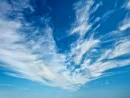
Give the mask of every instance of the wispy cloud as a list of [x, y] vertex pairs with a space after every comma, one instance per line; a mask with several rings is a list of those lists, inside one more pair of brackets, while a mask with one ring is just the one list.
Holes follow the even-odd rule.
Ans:
[[[107, 15], [110, 15], [114, 11], [108, 11], [105, 17], [96, 17], [94, 22], [89, 21], [92, 19], [91, 14], [96, 12], [101, 4], [102, 3], [97, 4], [92, 0], [82, 0], [74, 4], [74, 8], [76, 16], [76, 18], [68, 35], [72, 35], [75, 33], [79, 34], [79, 38], [69, 46], [71, 47], [70, 52], [66, 53], [58, 53], [58, 48], [53, 37], [53, 30], [49, 24], [51, 19], [43, 17], [40, 17], [40, 22], [44, 23], [44, 27], [33, 26], [33, 22], [29, 23], [24, 19], [23, 10], [28, 7], [32, 12], [35, 11], [30, 5], [28, 0], [20, 0], [17, 2], [11, 2], [11, 4], [4, 1], [0, 2], [1, 7], [0, 16], [0, 34], [1, 32], [0, 41], [0, 62], [3, 62], [0, 66], [5, 67], [11, 71], [5, 74], [15, 77], [28, 79], [34, 81], [38, 82], [42, 84], [56, 87], [60, 87], [65, 89], [74, 90], [78, 89], [80, 86], [84, 85], [88, 82], [106, 75], [107, 73], [104, 74], [104, 72], [110, 69], [125, 66], [130, 64], [130, 60], [128, 59], [118, 60], [117, 57], [130, 53], [130, 40], [124, 37], [124, 40], [117, 40], [111, 44], [111, 47], [105, 47], [101, 44], [104, 42], [105, 43], [103, 39], [108, 39], [111, 35], [115, 36], [112, 31], [108, 36], [103, 35], [102, 37], [96, 37], [97, 32], [93, 25], [98, 22], [102, 19], [106, 19]], [[128, 21], [126, 18], [122, 24], [116, 31], [117, 32], [126, 30], [129, 26], [128, 25]], [[16, 19], [9, 19], [8, 16], [9, 11], [11, 13], [16, 12]], [[95, 28], [100, 28], [99, 24]], [[25, 28], [29, 29], [27, 33]], [[86, 33], [88, 35], [86, 38]], [[20, 2], [20, 6], [18, 6], [19, 4]]]
[[126, 17], [123, 22], [122, 21], [120, 28], [119, 26], [120, 31], [124, 31], [130, 28], [130, 18], [128, 17]]
[[91, 9], [94, 2], [93, 0], [87, 0], [89, 1], [82, 0], [78, 2], [74, 5], [74, 10], [76, 10], [76, 20], [74, 25], [75, 25], [72, 29], [71, 34], [75, 33], [79, 33], [80, 36], [86, 35], [84, 34], [91, 28], [92, 24], [90, 23], [89, 22], [91, 12], [93, 11], [93, 12], [98, 9], [99, 5], [98, 5], [94, 8], [92, 8], [94, 9], [90, 11], [90, 9]]
[[82, 59], [83, 55], [92, 49], [96, 46], [97, 46], [100, 41], [92, 38], [91, 38], [87, 40], [82, 41], [84, 42], [78, 43], [79, 44], [75, 46], [77, 47], [73, 47], [72, 50], [75, 54], [74, 53], [75, 57], [74, 55], [74, 60], [75, 64], [78, 64], [76, 65], [80, 64], [80, 63]]
[[115, 48], [112, 52], [110, 56], [112, 58], [120, 56], [126, 54], [130, 53], [129, 49], [130, 51], [130, 40], [128, 39], [124, 39], [126, 40], [123, 40], [119, 42], [115, 45]]
[[130, 0], [126, 0], [125, 7], [125, 8], [129, 10], [130, 8]]

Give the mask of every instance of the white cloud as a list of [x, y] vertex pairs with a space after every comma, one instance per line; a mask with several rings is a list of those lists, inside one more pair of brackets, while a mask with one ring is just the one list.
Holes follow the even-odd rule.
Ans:
[[120, 31], [124, 31], [130, 28], [130, 18], [128, 17], [126, 17], [123, 22], [122, 22], [120, 27], [119, 28]]
[[[71, 46], [70, 52], [68, 54], [62, 53], [58, 53], [58, 50], [52, 34], [53, 30], [48, 23], [45, 23], [45, 27], [38, 29], [34, 31], [32, 29], [31, 33], [33, 36], [29, 38], [27, 37], [25, 32], [19, 30], [23, 28], [23, 24], [28, 24], [30, 31], [33, 27], [24, 21], [22, 21], [17, 18], [14, 20], [9, 20], [3, 16], [7, 16], [4, 12], [4, 9], [1, 14], [0, 21], [0, 62], [5, 63], [0, 65], [0, 66], [8, 68], [11, 72], [5, 72], [5, 74], [15, 77], [28, 79], [34, 81], [38, 82], [41, 84], [72, 90], [78, 89], [80, 86], [84, 85], [89, 82], [102, 76], [104, 71], [114, 68], [119, 67], [125, 66], [130, 64], [130, 60], [127, 59], [123, 60], [113, 60], [113, 58], [129, 53], [130, 47], [130, 42], [128, 38], [122, 41], [116, 41], [116, 45], [110, 49], [105, 48], [100, 46], [103, 41], [99, 38], [94, 38], [94, 30], [87, 38], [83, 38], [90, 28], [95, 23], [101, 19], [98, 16], [94, 22], [94, 23], [90, 23], [90, 15], [96, 11], [101, 4], [97, 4], [96, 6], [92, 7], [95, 1], [89, 0], [82, 0], [75, 4], [76, 15], [76, 19], [71, 31], [70, 30], [70, 34], [75, 33], [79, 33], [80, 36], [78, 40], [74, 42]], [[30, 6], [28, 0], [23, 1], [21, 0], [16, 2], [12, 2], [15, 8], [10, 8], [10, 5], [5, 2], [1, 5], [6, 5], [8, 9], [5, 9], [5, 12], [8, 12], [9, 10], [14, 11], [19, 10], [21, 14], [21, 10], [26, 7]], [[33, 37], [37, 38], [34, 36], [39, 33], [43, 32], [43, 34], [35, 40]], [[101, 48], [102, 52], [98, 51], [96, 47]], [[79, 65], [80, 63], [81, 67], [78, 68], [74, 65]], [[22, 19], [24, 20], [23, 14], [21, 15]], [[122, 23], [127, 25], [127, 21]], [[101, 61], [105, 59], [109, 59], [106, 61]], [[100, 52], [100, 55], [95, 53]], [[97, 55], [97, 58], [92, 58]], [[21, 6], [18, 6], [20, 2]], [[121, 30], [125, 30], [126, 26], [125, 29], [119, 29]], [[112, 12], [107, 12], [110, 14]], [[73, 66], [70, 68], [68, 67]]]
[[[63, 58], [62, 55], [56, 53], [53, 41], [49, 37], [45, 38], [47, 39], [47, 41], [42, 43], [42, 45], [41, 46], [38, 42], [39, 48], [37, 49], [38, 48], [33, 49], [33, 51], [27, 47], [26, 43], [21, 43], [26, 39], [22, 37], [18, 31], [19, 27], [18, 24], [20, 24], [20, 23], [12, 21], [11, 21], [1, 20], [0, 22], [1, 26], [0, 31], [1, 31], [0, 42], [0, 61], [5, 64], [3, 66], [15, 72], [16, 73], [6, 73], [9, 75], [17, 77], [24, 78], [39, 82], [43, 83], [48, 85], [59, 86], [56, 81], [57, 81], [56, 79], [59, 71], [64, 70], [65, 70], [64, 66], [62, 67], [60, 63], [61, 63]], [[46, 28], [48, 29], [44, 31], [49, 34], [51, 30], [49, 29], [51, 28]], [[52, 81], [55, 83], [53, 84], [52, 82], [52, 84], [46, 81]], [[33, 53], [36, 52], [40, 52], [36, 54]], [[7, 27], [7, 22], [8, 24], [8, 26]], [[39, 50], [41, 49], [42, 51]], [[44, 58], [42, 59], [40, 58]], [[45, 50], [46, 49], [48, 50]], [[45, 54], [45, 57], [44, 56]], [[45, 58], [45, 61], [44, 59]], [[46, 64], [48, 65], [45, 65]]]
[[77, 65], [80, 64], [81, 61], [84, 54], [91, 50], [92, 48], [96, 47], [99, 42], [99, 40], [95, 40], [91, 38], [89, 40], [85, 40], [81, 43], [78, 43], [78, 45], [76, 45], [76, 47], [71, 48], [74, 50], [71, 50], [75, 52], [73, 53], [76, 53], [74, 59], [74, 61]]
[[82, 0], [80, 1], [75, 4], [74, 5], [74, 10], [76, 10], [76, 20], [74, 24], [74, 26], [71, 31], [71, 34], [76, 33], [78, 33], [81, 37], [85, 35], [91, 28], [93, 24], [92, 24], [88, 21], [90, 21], [90, 15], [95, 12], [98, 8], [100, 5], [101, 7], [101, 2], [100, 4], [96, 4], [96, 6], [92, 7], [94, 3], [94, 1], [92, 0]]
[[126, 40], [123, 40], [119, 42], [116, 44], [114, 49], [111, 54], [111, 55], [108, 56], [111, 58], [112, 58], [120, 56], [125, 54], [130, 53], [130, 40], [128, 39], [124, 39]]
[[102, 57], [98, 58], [97, 62], [98, 61], [100, 61], [105, 59], [109, 57], [109, 56], [112, 51], [113, 50], [109, 49], [105, 51], [104, 52], [101, 56]]
[[126, 5], [126, 7], [129, 11], [130, 7], [130, 0], [127, 0]]
[[[25, 77], [30, 77], [34, 75], [35, 78], [37, 76], [34, 74], [37, 74], [41, 72], [41, 71], [45, 71], [46, 72], [45, 74], [46, 78], [52, 78], [54, 76], [52, 75], [54, 74], [50, 75], [51, 71], [50, 73], [46, 67], [44, 67], [44, 63], [43, 65], [40, 60], [36, 60], [37, 58], [37, 56], [31, 53], [31, 52], [26, 46], [26, 45], [19, 44], [16, 42], [22, 41], [21, 38], [21, 36], [17, 33], [21, 33], [17, 31], [18, 27], [17, 28], [17, 24], [20, 24], [16, 22], [12, 22], [2, 21], [0, 24], [2, 25], [0, 29], [1, 32], [0, 41], [1, 39], [0, 44], [0, 58], [1, 62], [6, 63], [4, 64], [8, 64], [7, 67], [12, 69], [18, 72], [18, 73], [22, 73], [23, 74], [27, 76]], [[52, 76], [52, 77], [49, 77], [49, 75]], [[7, 24], [8, 22], [8, 26]], [[36, 66], [37, 64], [37, 68]], [[41, 66], [41, 70], [40, 68]]]

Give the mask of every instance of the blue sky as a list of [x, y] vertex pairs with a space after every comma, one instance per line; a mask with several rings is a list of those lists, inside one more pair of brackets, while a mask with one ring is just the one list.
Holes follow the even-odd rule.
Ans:
[[59, 98], [130, 98], [130, 30], [130, 0], [1, 0], [0, 3], [0, 71], [0, 98]]

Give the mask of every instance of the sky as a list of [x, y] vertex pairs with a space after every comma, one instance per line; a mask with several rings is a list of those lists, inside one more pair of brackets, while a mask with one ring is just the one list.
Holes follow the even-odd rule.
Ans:
[[130, 98], [130, 30], [130, 0], [0, 0], [0, 98], [68, 98]]

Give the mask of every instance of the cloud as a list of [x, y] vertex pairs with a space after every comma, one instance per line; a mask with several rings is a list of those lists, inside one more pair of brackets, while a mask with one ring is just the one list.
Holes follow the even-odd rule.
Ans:
[[74, 60], [75, 64], [78, 64], [76, 65], [80, 64], [80, 63], [82, 59], [83, 55], [98, 45], [99, 41], [100, 40], [96, 40], [92, 38], [91, 38], [87, 40], [84, 40], [84, 42], [80, 43], [79, 42], [77, 46], [76, 44], [76, 47], [71, 48], [74, 50], [71, 50], [75, 52], [73, 53], [76, 53], [74, 57]]
[[[27, 48], [27, 47], [22, 41], [26, 40], [20, 36], [18, 30], [16, 30], [20, 27], [19, 25], [20, 23], [12, 21], [8, 22], [3, 20], [1, 21], [0, 22], [1, 26], [0, 30], [2, 35], [0, 37], [0, 58], [1, 62], [5, 63], [6, 65], [5, 67], [12, 69], [17, 72], [23, 75], [21, 75], [24, 79], [24, 77], [28, 78], [35, 77], [32, 79], [38, 78], [40, 78], [36, 76], [42, 71], [46, 72], [45, 73], [46, 78], [50, 78], [49, 79], [53, 78], [53, 73], [52, 75], [50, 71], [48, 71], [49, 69], [45, 67], [45, 65], [41, 63], [43, 61], [37, 60], [36, 61], [37, 57], [35, 54], [33, 54], [31, 50]], [[37, 68], [36, 66], [37, 64]]]
[[119, 28], [120, 31], [124, 31], [130, 28], [130, 18], [128, 17], [126, 17], [123, 22], [122, 22], [120, 27]]
[[78, 33], [81, 37], [85, 35], [91, 28], [93, 24], [92, 24], [88, 21], [90, 21], [90, 15], [96, 11], [99, 7], [100, 5], [101, 7], [101, 3], [97, 4], [95, 5], [97, 6], [92, 7], [94, 3], [94, 1], [92, 0], [82, 0], [74, 4], [74, 9], [76, 12], [76, 20], [74, 24], [74, 27], [72, 29], [70, 34]]
[[128, 0], [127, 0], [126, 5], [126, 7], [129, 11], [130, 7], [130, 1]]
[[112, 10], [110, 10], [105, 13], [104, 13], [102, 17], [103, 21], [107, 20], [116, 10], [114, 9]]
[[[89, 21], [92, 19], [91, 14], [96, 12], [101, 4], [101, 3], [94, 5], [96, 3], [92, 0], [82, 0], [74, 4], [74, 8], [76, 16], [76, 18], [68, 35], [72, 35], [75, 33], [79, 34], [79, 38], [74, 42], [70, 46], [70, 51], [67, 53], [59, 53], [58, 48], [53, 36], [53, 28], [49, 25], [51, 21], [49, 17], [37, 17], [38, 19], [31, 22], [26, 21], [23, 11], [26, 8], [32, 8], [28, 0], [21, 0], [17, 1], [11, 0], [11, 4], [4, 1], [3, 0], [1, 4], [0, 21], [0, 34], [1, 32], [0, 41], [0, 61], [2, 64], [0, 66], [7, 68], [10, 72], [4, 74], [15, 77], [27, 79], [37, 82], [41, 84], [56, 87], [60, 87], [69, 90], [76, 90], [80, 87], [93, 80], [101, 77], [107, 75], [106, 71], [114, 68], [126, 66], [126, 65], [130, 64], [130, 60], [128, 59], [118, 60], [117, 57], [122, 56], [129, 53], [130, 47], [130, 40], [125, 38], [122, 40], [117, 40], [111, 44], [111, 47], [105, 47], [101, 44], [105, 41], [101, 38], [108, 39], [112, 34], [108, 33], [108, 36], [102, 35], [102, 37], [96, 37], [97, 32], [93, 25], [98, 22], [102, 18], [96, 17], [94, 22]], [[8, 12], [16, 14], [16, 18], [10, 20]], [[128, 20], [126, 19], [119, 28], [124, 28], [122, 26], [127, 24]], [[109, 15], [114, 12], [108, 11], [106, 15]], [[125, 29], [119, 29], [123, 31], [129, 27], [128, 25]], [[87, 32], [92, 29], [92, 32], [89, 33]], [[101, 26], [96, 26], [97, 29]], [[39, 20], [37, 24], [32, 24], [37, 22]], [[88, 33], [87, 38], [85, 35]], [[39, 25], [40, 23], [45, 25]], [[14, 5], [13, 8], [11, 5]], [[115, 30], [118, 32], [119, 30]]]
[[115, 46], [115, 48], [112, 52], [110, 56], [110, 58], [112, 58], [116, 57], [130, 53], [129, 49], [130, 51], [130, 40], [128, 39], [124, 39], [126, 40], [122, 40], [118, 42]]

